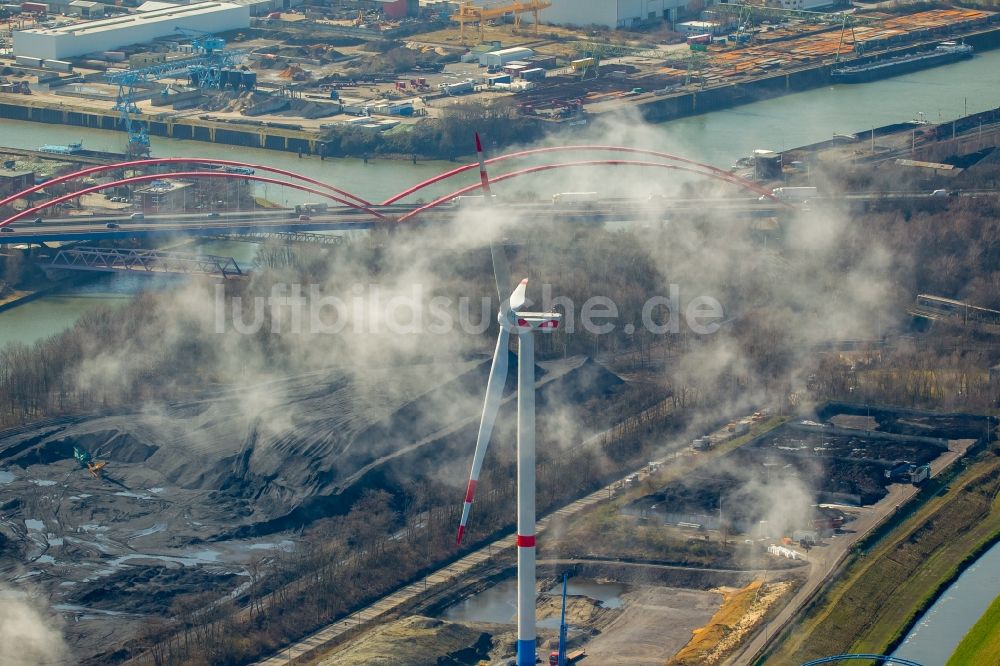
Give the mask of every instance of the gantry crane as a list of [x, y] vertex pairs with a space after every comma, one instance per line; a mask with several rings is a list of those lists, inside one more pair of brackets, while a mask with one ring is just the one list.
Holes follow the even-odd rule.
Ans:
[[850, 31], [855, 52], [862, 52], [862, 43], [857, 41], [854, 32], [855, 26], [882, 25], [883, 20], [875, 17], [866, 17], [848, 12], [823, 12], [787, 9], [744, 2], [722, 2], [713, 6], [707, 13], [735, 16], [737, 43], [742, 44], [750, 43], [753, 39], [754, 33], [753, 27], [763, 19], [781, 21], [796, 20], [815, 25], [839, 25], [841, 29], [839, 45], [833, 62], [840, 62], [841, 52], [846, 35]]
[[485, 23], [491, 20], [501, 19], [508, 14], [513, 14], [514, 30], [520, 30], [521, 20], [519, 16], [523, 13], [532, 13], [534, 20], [534, 35], [538, 35], [539, 15], [540, 11], [551, 6], [551, 0], [511, 0], [504, 2], [477, 5], [470, 1], [462, 1], [459, 7], [459, 11], [451, 16], [451, 20], [458, 22], [460, 26], [460, 39], [464, 44], [464, 31], [466, 23], [478, 23], [480, 42], [485, 40], [484, 29]]
[[195, 54], [190, 57], [172, 60], [141, 68], [111, 71], [104, 76], [110, 84], [119, 86], [113, 110], [118, 112], [121, 124], [128, 134], [128, 154], [133, 157], [150, 155], [150, 145], [148, 132], [144, 124], [134, 117], [142, 114], [135, 101], [137, 84], [186, 75], [191, 83], [202, 88], [220, 87], [221, 70], [239, 63], [245, 56], [245, 50], [225, 50], [225, 39], [211, 37], [211, 33], [176, 28], [178, 32], [188, 37], [195, 36], [191, 43]]
[[623, 44], [606, 43], [602, 42], [574, 41], [569, 44], [579, 60], [591, 60], [581, 65], [572, 67], [581, 72], [581, 79], [586, 79], [590, 72], [594, 72], [595, 78], [599, 73], [600, 64], [602, 59], [628, 56], [662, 61], [666, 59], [666, 53], [656, 48], [635, 47]]

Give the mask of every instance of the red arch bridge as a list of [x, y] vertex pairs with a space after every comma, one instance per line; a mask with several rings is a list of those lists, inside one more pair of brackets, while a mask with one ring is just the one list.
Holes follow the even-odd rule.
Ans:
[[[403, 203], [427, 189], [478, 168], [478, 162], [465, 164], [408, 187], [381, 202], [372, 202], [338, 187], [295, 172], [259, 164], [208, 158], [152, 158], [86, 168], [47, 181], [0, 199], [0, 211], [22, 199], [32, 204], [0, 220], [0, 243], [42, 243], [52, 241], [136, 238], [168, 234], [227, 236], [372, 228], [375, 224], [389, 226], [433, 214], [440, 207], [449, 207], [456, 198], [482, 189], [482, 184], [464, 185], [423, 205]], [[155, 220], [118, 213], [97, 219], [69, 218], [48, 222], [42, 216], [53, 207], [95, 192], [169, 179], [197, 180], [202, 179], [239, 180], [278, 185], [313, 195], [332, 204], [327, 212], [313, 216], [270, 211], [250, 213], [174, 214]], [[765, 212], [785, 206], [770, 192], [752, 182], [715, 167], [677, 155], [646, 149], [604, 145], [580, 145], [531, 149], [493, 157], [485, 162], [494, 166], [508, 161], [554, 157], [555, 161], [519, 167], [489, 178], [489, 183], [498, 183], [542, 172], [563, 169], [628, 167], [656, 173], [668, 171], [685, 173], [731, 185], [735, 189], [771, 200]], [[117, 178], [109, 182], [76, 188], [66, 193], [45, 197], [57, 188], [72, 188], [84, 177], [158, 168], [163, 171]], [[566, 159], [571, 155], [580, 155], [581, 159]], [[17, 222], [16, 234], [9, 232]]]

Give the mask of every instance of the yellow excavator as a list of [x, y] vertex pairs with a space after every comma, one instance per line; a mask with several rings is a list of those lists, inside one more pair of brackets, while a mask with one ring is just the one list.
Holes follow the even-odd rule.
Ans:
[[98, 461], [94, 460], [89, 452], [79, 447], [74, 446], [74, 457], [82, 467], [86, 467], [91, 475], [96, 479], [101, 479], [102, 471], [108, 463], [107, 461]]

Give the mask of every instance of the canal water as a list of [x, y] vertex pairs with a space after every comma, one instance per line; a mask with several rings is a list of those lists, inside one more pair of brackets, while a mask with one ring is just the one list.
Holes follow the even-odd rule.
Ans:
[[1000, 593], [1000, 542], [985, 553], [959, 577], [918, 621], [893, 656], [915, 661], [925, 666], [944, 666], [962, 639]]
[[[507, 579], [446, 609], [444, 619], [456, 622], [477, 622], [507, 624], [516, 623], [516, 579]], [[567, 585], [567, 595], [585, 596], [600, 601], [605, 608], [618, 608], [622, 606], [621, 597], [628, 589], [624, 584], [610, 582], [599, 582], [591, 580], [570, 580]], [[556, 629], [559, 625], [559, 617], [552, 617], [537, 621], [538, 627]], [[546, 592], [553, 596], [561, 596], [562, 588], [561, 583]]]
[[[832, 138], [833, 134], [856, 133], [878, 126], [909, 120], [921, 113], [932, 123], [995, 107], [1000, 102], [995, 91], [1000, 90], [1000, 50], [978, 54], [974, 59], [867, 84], [830, 86], [673, 121], [637, 130], [634, 123], [623, 123], [618, 136], [580, 134], [580, 141], [623, 142], [680, 154], [725, 168], [758, 148], [782, 150]], [[381, 200], [413, 184], [457, 165], [449, 162], [375, 160], [299, 158], [295, 154], [152, 137], [155, 156], [208, 156], [263, 164], [295, 171], [330, 183], [371, 200]], [[120, 303], [128, 294], [128, 286], [137, 283], [112, 277], [85, 286], [80, 294], [68, 292], [0, 313], [0, 346], [11, 340], [29, 341], [42, 338], [68, 327], [90, 305]], [[124, 133], [18, 121], [0, 120], [0, 144], [18, 148], [34, 149], [46, 143], [66, 143], [82, 140], [86, 148], [121, 152], [125, 144]], [[533, 177], [527, 186], [543, 197], [559, 189], [559, 181], [554, 177]], [[260, 193], [284, 203], [295, 203], [307, 195], [287, 193], [286, 188], [269, 186]], [[473, 170], [455, 187], [476, 181], [478, 174]], [[452, 191], [443, 186], [429, 191], [424, 198]], [[658, 176], [621, 179], [622, 182], [647, 182]]]

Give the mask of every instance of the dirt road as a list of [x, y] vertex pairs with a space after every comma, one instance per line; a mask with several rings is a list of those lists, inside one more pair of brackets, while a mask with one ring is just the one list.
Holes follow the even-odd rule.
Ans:
[[586, 644], [587, 656], [584, 664], [614, 664], [618, 666], [661, 666], [690, 640], [693, 630], [706, 624], [722, 603], [722, 595], [714, 592], [677, 588], [641, 586], [622, 595], [624, 612], [617, 618], [598, 636]]

